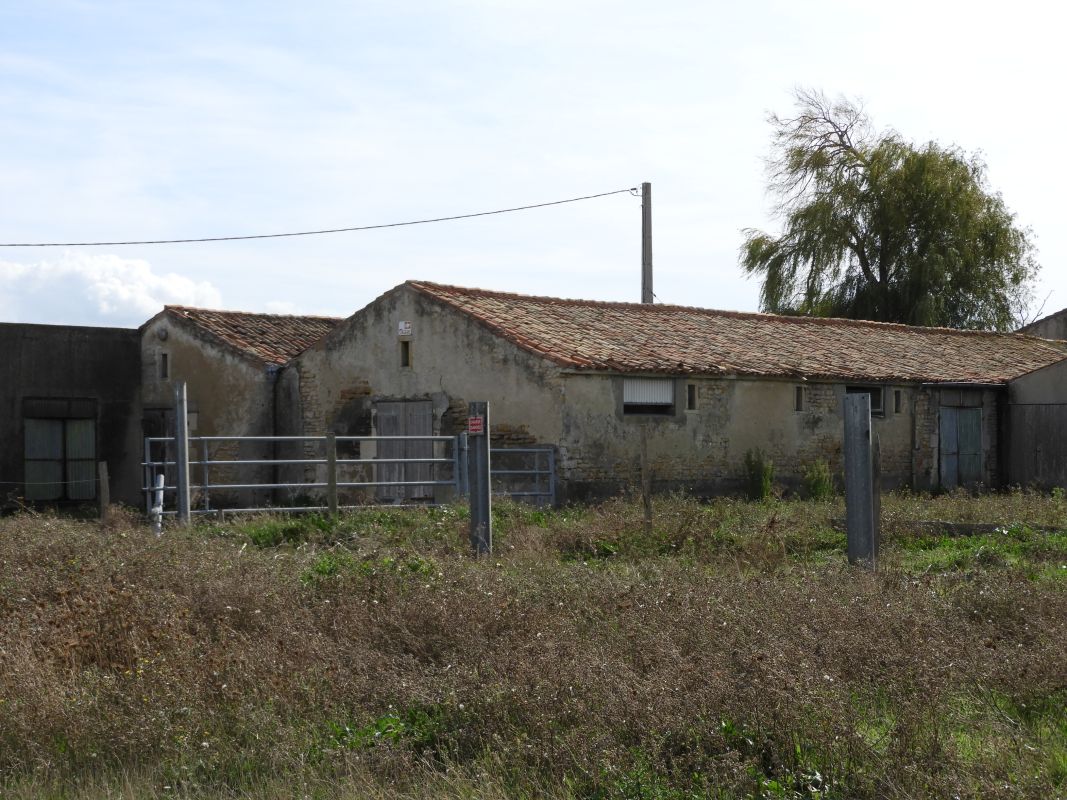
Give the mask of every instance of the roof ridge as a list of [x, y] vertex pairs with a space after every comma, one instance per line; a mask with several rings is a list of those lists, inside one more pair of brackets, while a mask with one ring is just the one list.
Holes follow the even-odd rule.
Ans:
[[589, 300], [517, 293], [436, 283], [431, 281], [409, 280], [405, 283], [421, 291], [441, 290], [474, 296], [544, 302], [559, 305], [616, 308], [647, 313], [667, 311], [684, 311], [730, 318], [778, 321], [790, 324], [808, 324], [832, 326], [867, 327], [879, 329], [941, 333], [955, 335], [997, 337], [1008, 336], [1028, 336], [1034, 339], [1043, 339], [1029, 334], [1012, 332], [966, 329], [932, 326], [923, 326], [836, 317], [822, 317], [742, 311], [663, 303], [653, 304], [634, 302]]
[[171, 304], [164, 304], [164, 310], [179, 311], [204, 312], [214, 314], [237, 315], [283, 319], [309, 319], [333, 321], [342, 321], [345, 317], [306, 314], [280, 314], [265, 312], [242, 311], [225, 309], [218, 309]]

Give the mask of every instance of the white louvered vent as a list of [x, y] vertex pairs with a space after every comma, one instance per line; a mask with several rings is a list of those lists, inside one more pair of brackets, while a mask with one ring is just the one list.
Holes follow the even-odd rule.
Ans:
[[623, 403], [629, 405], [674, 405], [674, 380], [664, 378], [625, 378], [623, 388]]

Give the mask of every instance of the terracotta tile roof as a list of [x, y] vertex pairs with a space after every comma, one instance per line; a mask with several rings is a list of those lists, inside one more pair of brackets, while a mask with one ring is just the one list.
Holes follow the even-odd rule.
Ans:
[[919, 327], [840, 319], [826, 319], [724, 311], [679, 306], [600, 302], [527, 296], [409, 280], [408, 287], [471, 316], [502, 337], [561, 366], [583, 370], [670, 374], [741, 375], [825, 378], [866, 381], [1002, 383], [1067, 357], [1067, 344], [1021, 335]]
[[165, 311], [187, 320], [231, 346], [268, 364], [282, 365], [325, 335], [340, 322], [340, 318], [312, 316], [295, 316], [226, 311], [168, 305]]

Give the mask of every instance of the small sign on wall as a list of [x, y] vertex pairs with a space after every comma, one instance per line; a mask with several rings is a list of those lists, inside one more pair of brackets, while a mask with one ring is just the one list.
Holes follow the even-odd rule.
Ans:
[[485, 418], [482, 416], [471, 416], [468, 420], [468, 435], [484, 435], [485, 430], [484, 428]]
[[400, 321], [398, 324], [398, 336], [403, 337], [410, 337], [412, 334], [413, 326], [411, 321]]

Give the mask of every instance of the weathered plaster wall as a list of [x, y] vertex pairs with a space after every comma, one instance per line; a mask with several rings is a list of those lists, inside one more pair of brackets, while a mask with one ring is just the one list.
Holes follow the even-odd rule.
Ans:
[[[495, 444], [538, 443], [554, 444], [561, 439], [560, 406], [562, 383], [558, 369], [499, 338], [464, 315], [428, 299], [408, 287], [398, 287], [340, 325], [335, 331], [292, 361], [283, 371], [277, 391], [280, 432], [290, 435], [363, 435], [375, 432], [374, 402], [385, 400], [429, 400], [433, 407], [433, 434], [450, 435], [465, 431], [468, 402], [489, 399]], [[411, 367], [401, 366], [401, 338], [398, 333], [400, 321], [412, 322], [410, 341]], [[372, 458], [375, 449], [364, 445], [359, 458]], [[324, 477], [321, 467], [315, 472], [305, 471], [303, 477]], [[308, 447], [303, 450], [309, 455], [318, 452]]]
[[0, 327], [0, 480], [0, 500], [23, 489], [14, 483], [24, 480], [24, 447], [23, 402], [25, 398], [81, 398], [95, 400], [97, 412], [97, 459], [108, 462], [112, 500], [139, 505], [140, 407], [137, 330], [123, 329], [2, 323]]
[[[622, 377], [569, 374], [566, 381], [561, 464], [569, 482], [568, 497], [600, 496], [639, 484], [642, 437], [647, 439], [648, 460], [657, 489], [677, 488], [708, 494], [738, 490], [743, 484], [745, 454], [760, 449], [774, 464], [777, 481], [796, 488], [806, 470], [817, 460], [826, 461], [839, 477], [842, 471], [842, 453], [844, 384], [753, 379], [696, 378], [677, 382], [676, 394], [680, 408], [685, 408], [685, 383], [696, 386], [696, 408], [665, 417], [622, 414], [618, 401]], [[887, 487], [911, 483], [913, 412], [919, 393], [917, 387], [885, 387], [886, 413], [874, 418], [875, 433], [881, 437], [884, 481]], [[893, 389], [901, 389], [903, 404], [900, 414], [893, 411]], [[803, 410], [794, 410], [796, 386], [804, 387]]]
[[1019, 332], [1048, 339], [1067, 339], [1067, 308], [1035, 322], [1023, 328]]
[[[274, 434], [274, 379], [276, 369], [233, 350], [191, 325], [168, 314], [161, 314], [142, 328], [140, 359], [145, 415], [163, 411], [173, 413], [175, 382], [186, 381], [190, 416], [190, 436], [268, 436]], [[217, 442], [209, 444], [210, 459], [262, 459], [271, 457], [274, 445], [258, 442]], [[233, 467], [211, 466], [210, 474], [211, 483], [274, 482], [272, 467], [253, 466]], [[213, 508], [265, 503], [272, 494], [269, 490], [213, 490], [208, 499]], [[161, 378], [161, 360], [164, 353], [168, 356], [168, 378]], [[195, 467], [192, 476], [193, 483], [202, 483], [202, 468]], [[204, 497], [194, 492], [193, 507], [203, 507]], [[194, 460], [202, 459], [203, 451], [198, 447], [189, 457]]]

